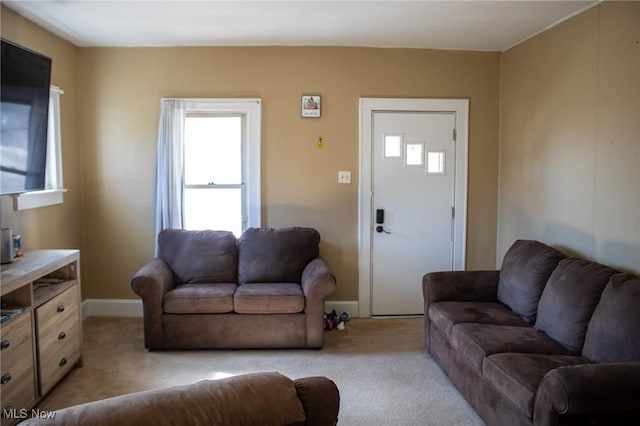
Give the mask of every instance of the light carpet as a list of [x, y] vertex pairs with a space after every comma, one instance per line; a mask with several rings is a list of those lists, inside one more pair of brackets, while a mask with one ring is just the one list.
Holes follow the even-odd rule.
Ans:
[[143, 347], [142, 318], [103, 318], [91, 317], [84, 322], [84, 348], [83, 367], [75, 368], [39, 405], [40, 409], [53, 410], [81, 403], [131, 392], [191, 383], [206, 379], [213, 379], [257, 371], [277, 371], [292, 378], [320, 375], [330, 378], [338, 385], [341, 399], [339, 425], [407, 425], [482, 425], [483, 423], [424, 349], [423, 318], [353, 319], [347, 323], [345, 331], [326, 331], [325, 347], [321, 350], [252, 350], [162, 351], [148, 352]]

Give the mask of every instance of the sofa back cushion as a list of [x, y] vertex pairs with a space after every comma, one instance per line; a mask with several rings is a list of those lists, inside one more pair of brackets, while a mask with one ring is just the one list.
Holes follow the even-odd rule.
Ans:
[[560, 261], [567, 256], [557, 250], [538, 241], [526, 240], [517, 240], [505, 254], [501, 268], [497, 294], [498, 300], [506, 305], [527, 322], [534, 324], [539, 300], [549, 277]]
[[310, 261], [319, 255], [320, 234], [315, 229], [295, 227], [278, 229], [268, 228], [248, 228], [239, 239], [239, 255], [238, 278], [240, 284], [249, 283], [300, 283], [303, 269]]
[[196, 231], [173, 229], [167, 229], [160, 232], [158, 239], [158, 256], [167, 263], [173, 272], [176, 284], [191, 283], [237, 283], [238, 250], [236, 237], [231, 232], [210, 230]]
[[584, 357], [588, 358], [595, 362], [640, 362], [640, 277], [627, 274], [620, 274], [612, 276], [604, 291], [589, 323], [582, 353]]
[[535, 327], [539, 329], [571, 351], [575, 354], [581, 353], [589, 321], [597, 305], [601, 295], [611, 276], [619, 272], [602, 264], [581, 259], [569, 258], [561, 261], [550, 277], [544, 289], [539, 302]]

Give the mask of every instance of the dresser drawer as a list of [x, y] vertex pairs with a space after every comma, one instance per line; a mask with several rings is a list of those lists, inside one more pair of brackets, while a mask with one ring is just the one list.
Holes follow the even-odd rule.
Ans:
[[36, 323], [38, 343], [37, 347], [40, 390], [40, 395], [46, 394], [77, 362], [80, 358], [80, 349], [81, 345], [80, 338], [79, 312], [77, 288], [73, 286], [40, 307], [36, 309]]
[[46, 344], [39, 346], [38, 356], [39, 362], [39, 373], [40, 391], [41, 395], [45, 394], [77, 363], [80, 358], [80, 335], [79, 326], [77, 321], [59, 332], [64, 334], [64, 338], [57, 338], [62, 334], [55, 334], [54, 339], [47, 338]]
[[5, 367], [13, 365], [22, 358], [27, 350], [32, 351], [32, 320], [31, 322], [32, 314], [28, 311], [12, 318], [2, 324], [0, 341], [1, 341], [2, 370], [4, 371]]
[[67, 289], [63, 292], [36, 309], [36, 322], [39, 333], [49, 327], [55, 328], [57, 324], [66, 320], [71, 317], [78, 320], [78, 306], [79, 304], [77, 288], [78, 287], [74, 286]]
[[30, 408], [35, 400], [35, 385], [33, 352], [31, 311], [17, 316], [2, 324], [0, 341], [2, 349], [0, 353], [2, 358], [0, 374], [1, 378], [0, 382], [1, 406], [2, 410], [13, 408], [17, 409]]

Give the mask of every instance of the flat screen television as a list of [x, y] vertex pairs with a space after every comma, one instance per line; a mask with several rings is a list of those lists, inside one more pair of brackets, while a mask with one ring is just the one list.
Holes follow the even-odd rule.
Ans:
[[1, 68], [0, 107], [0, 195], [13, 194], [36, 190], [45, 189], [45, 175], [47, 142], [50, 79], [52, 62], [50, 58], [1, 38], [1, 51], [0, 64]]

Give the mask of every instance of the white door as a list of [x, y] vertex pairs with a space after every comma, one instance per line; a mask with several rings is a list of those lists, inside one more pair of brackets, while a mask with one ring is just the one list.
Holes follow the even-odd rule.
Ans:
[[[365, 318], [374, 315], [410, 315], [423, 313], [422, 276], [431, 270], [465, 269], [467, 206], [467, 178], [469, 99], [360, 98], [360, 154], [358, 238], [359, 258], [358, 315]], [[376, 232], [376, 209], [385, 209], [383, 229], [390, 233]], [[385, 154], [383, 142], [385, 134], [390, 144]], [[392, 136], [400, 135], [400, 157], [398, 157], [398, 139]], [[420, 166], [420, 159], [424, 156], [425, 165]], [[455, 142], [451, 139], [456, 128]]]
[[372, 114], [372, 188], [371, 215], [372, 219], [371, 236], [371, 306], [373, 315], [411, 315], [424, 313], [421, 283], [423, 274], [431, 271], [452, 270], [454, 265], [454, 226], [456, 147], [455, 139], [456, 112], [405, 112], [379, 111]]

